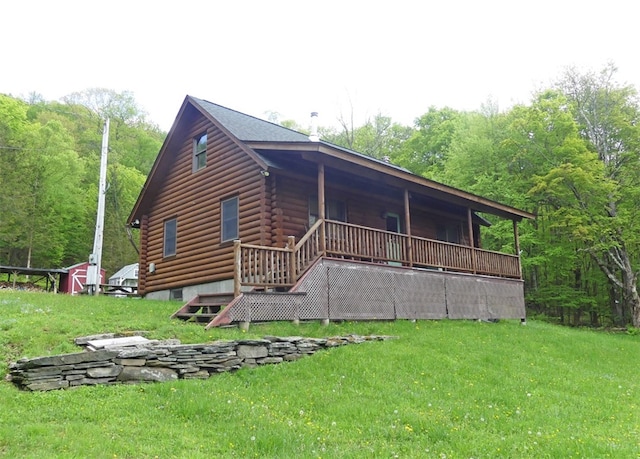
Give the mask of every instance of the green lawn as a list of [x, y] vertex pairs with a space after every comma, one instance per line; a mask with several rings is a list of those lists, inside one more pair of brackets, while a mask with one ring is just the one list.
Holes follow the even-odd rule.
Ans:
[[184, 380], [171, 383], [92, 387], [40, 393], [21, 392], [8, 382], [0, 381], [0, 457], [140, 458], [155, 457], [215, 458], [219, 457], [330, 458], [446, 458], [544, 457], [635, 458], [640, 456], [639, 364], [640, 336], [564, 328], [531, 320], [526, 327], [508, 320], [495, 324], [466, 321], [343, 322], [323, 327], [317, 323], [295, 325], [287, 323], [253, 325], [247, 334], [235, 328], [205, 331], [202, 326], [167, 319], [178, 303], [0, 291], [0, 377], [4, 378], [9, 362], [19, 358], [77, 351], [72, 338], [83, 335], [148, 329], [150, 338], [178, 338], [187, 343], [270, 335], [332, 336], [352, 333], [397, 335], [397, 340], [351, 345], [322, 352], [298, 361], [221, 375], [205, 380]]

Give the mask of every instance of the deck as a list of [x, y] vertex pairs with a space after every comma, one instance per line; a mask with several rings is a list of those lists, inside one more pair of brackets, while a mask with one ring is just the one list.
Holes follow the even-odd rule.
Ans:
[[472, 274], [512, 279], [521, 279], [521, 268], [519, 256], [472, 247], [370, 228], [337, 221], [322, 220], [317, 221], [297, 244], [293, 237], [289, 237], [287, 248], [275, 248], [244, 244], [240, 241], [235, 241], [234, 250], [235, 265], [234, 280], [236, 297], [244, 287], [278, 288], [287, 289], [293, 287], [311, 264], [321, 257], [423, 269]]
[[241, 322], [284, 320], [315, 320], [472, 319], [525, 319], [524, 290], [518, 256], [369, 228], [341, 222], [321, 219], [297, 242], [290, 236], [285, 248], [265, 247], [234, 241], [234, 292], [222, 301], [203, 294], [184, 306], [171, 317], [208, 323], [207, 328]]

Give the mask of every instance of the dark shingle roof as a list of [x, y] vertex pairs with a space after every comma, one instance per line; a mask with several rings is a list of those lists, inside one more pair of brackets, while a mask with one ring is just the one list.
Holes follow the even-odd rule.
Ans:
[[[196, 102], [213, 117], [217, 120], [236, 137], [240, 140], [246, 142], [312, 142], [307, 135], [279, 125], [218, 105], [208, 101], [190, 96], [192, 100]], [[319, 143], [323, 144], [348, 153], [352, 155], [365, 158], [373, 162], [382, 164], [408, 173], [412, 173], [404, 168], [328, 142], [320, 140]]]
[[299, 132], [284, 127], [213, 103], [198, 98], [192, 97], [201, 107], [217, 120], [236, 137], [240, 140], [246, 142], [310, 142], [308, 136]]

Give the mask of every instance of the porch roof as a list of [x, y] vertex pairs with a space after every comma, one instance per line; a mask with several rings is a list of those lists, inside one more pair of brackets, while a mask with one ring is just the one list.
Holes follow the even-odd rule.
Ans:
[[374, 173], [386, 185], [406, 188], [413, 192], [419, 193], [474, 210], [518, 221], [524, 218], [535, 219], [534, 214], [416, 175], [404, 168], [325, 141], [311, 141], [306, 134], [200, 99], [188, 96], [188, 100], [197, 105], [234, 136], [252, 150], [259, 161], [269, 169], [287, 169], [286, 159], [264, 153], [271, 152], [299, 152], [307, 161], [324, 163], [341, 169], [346, 162], [363, 172], [367, 170]]

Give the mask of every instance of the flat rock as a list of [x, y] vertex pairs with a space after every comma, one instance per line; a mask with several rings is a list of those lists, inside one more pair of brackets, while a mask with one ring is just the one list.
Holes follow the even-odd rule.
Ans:
[[178, 373], [175, 371], [167, 368], [153, 367], [155, 368], [126, 366], [122, 370], [117, 379], [120, 381], [150, 381], [161, 382], [174, 380], [178, 380]]
[[260, 358], [268, 356], [268, 350], [266, 346], [260, 345], [251, 345], [239, 344], [237, 350], [237, 356], [241, 358]]
[[148, 339], [141, 336], [127, 336], [129, 337], [109, 338], [105, 339], [89, 340], [86, 344], [96, 349], [102, 349], [106, 347], [126, 347], [140, 345], [149, 343]]
[[91, 378], [103, 378], [114, 377], [120, 374], [123, 367], [118, 365], [110, 365], [112, 366], [103, 367], [89, 368], [87, 371], [87, 375]]
[[25, 387], [33, 391], [45, 391], [65, 388], [69, 387], [69, 381], [65, 380], [56, 380], [58, 381], [42, 382], [38, 382], [30, 384]]
[[143, 366], [147, 363], [147, 359], [133, 358], [129, 358], [121, 359], [123, 358], [119, 358], [115, 360], [115, 363], [124, 366]]
[[102, 333], [104, 334], [99, 334], [86, 336], [82, 337], [78, 337], [74, 339], [74, 343], [79, 346], [84, 346], [90, 341], [96, 340], [111, 339], [117, 336], [113, 333]]

